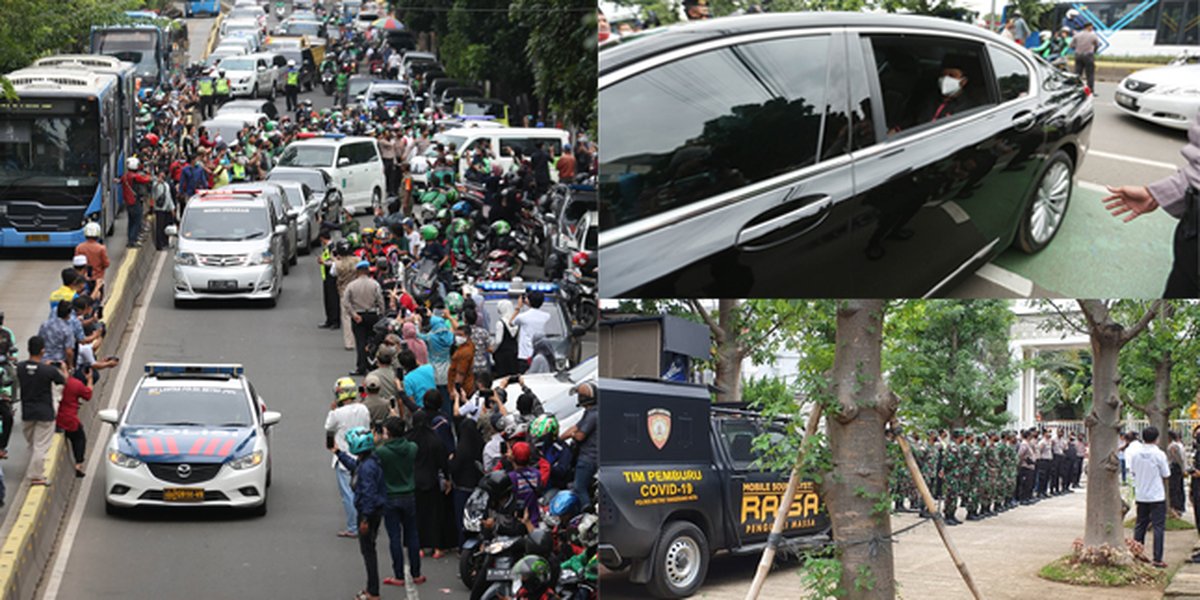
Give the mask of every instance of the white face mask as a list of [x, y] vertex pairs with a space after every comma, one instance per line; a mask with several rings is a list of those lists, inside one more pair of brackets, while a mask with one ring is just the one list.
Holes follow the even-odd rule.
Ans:
[[962, 86], [961, 80], [950, 76], [942, 76], [939, 80], [940, 89], [943, 96], [950, 96], [960, 91]]
[[455, 336], [455, 338], [456, 344], [461, 345], [465, 344], [467, 342], [467, 338], [463, 336]]

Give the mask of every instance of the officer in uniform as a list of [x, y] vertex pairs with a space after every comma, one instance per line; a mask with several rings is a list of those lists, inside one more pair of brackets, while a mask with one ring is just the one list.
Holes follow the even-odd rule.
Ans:
[[334, 246], [332, 242], [331, 234], [328, 229], [322, 229], [319, 236], [322, 248], [318, 259], [323, 291], [323, 300], [325, 315], [325, 321], [317, 327], [324, 329], [336, 329], [340, 328], [339, 305], [340, 300], [338, 294], [337, 279], [331, 271], [334, 260]]
[[196, 82], [197, 93], [199, 97], [200, 111], [202, 119], [207, 119], [211, 118], [214, 112], [213, 108], [215, 89], [215, 83], [211, 71], [206, 71]]
[[247, 160], [244, 156], [240, 156], [231, 164], [231, 182], [243, 182], [247, 181], [246, 164]]
[[964, 504], [967, 510], [966, 520], [975, 521], [983, 518], [979, 515], [981, 502], [979, 494], [983, 480], [981, 453], [976, 437], [973, 433], [968, 433], [965, 438], [963, 462], [965, 466], [964, 489]]
[[215, 82], [215, 101], [218, 107], [229, 101], [231, 92], [231, 84], [224, 71], [222, 70], [218, 72], [218, 77]]
[[943, 512], [946, 525], [957, 525], [962, 523], [956, 517], [959, 500], [962, 496], [962, 484], [964, 477], [962, 462], [961, 445], [963, 440], [962, 431], [955, 430], [951, 439], [947, 441], [946, 447], [942, 457], [941, 467], [939, 472], [944, 497]]
[[288, 70], [286, 76], [285, 94], [286, 98], [286, 108], [289, 112], [295, 110], [297, 106], [297, 96], [299, 92], [299, 85], [300, 69], [297, 68], [295, 60], [288, 60]]

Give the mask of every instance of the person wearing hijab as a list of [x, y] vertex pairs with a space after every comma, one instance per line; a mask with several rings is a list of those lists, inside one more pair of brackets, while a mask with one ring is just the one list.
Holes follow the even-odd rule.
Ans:
[[442, 397], [445, 417], [450, 418], [449, 376], [451, 353], [455, 340], [454, 330], [457, 326], [456, 320], [452, 317], [449, 311], [443, 308], [441, 316], [435, 315], [429, 315], [429, 329], [428, 333], [417, 332], [417, 337], [425, 342], [428, 352], [430, 364], [434, 367], [437, 387]]
[[418, 365], [428, 364], [429, 360], [427, 347], [424, 341], [417, 337], [417, 332], [416, 325], [411, 322], [405, 322], [402, 327], [402, 333], [403, 341], [416, 358]]
[[430, 415], [423, 408], [414, 413], [412, 429], [407, 438], [418, 446], [414, 466], [414, 479], [419, 541], [423, 552], [432, 553], [432, 559], [441, 558], [451, 545], [450, 539], [445, 535], [448, 528], [448, 521], [446, 496], [452, 489], [451, 479], [448, 469], [448, 452], [440, 437], [430, 426]]
[[510, 322], [515, 309], [513, 303], [505, 298], [498, 303], [499, 316], [494, 326], [492, 345], [493, 365], [493, 374], [496, 379], [519, 373], [517, 335], [516, 326]]
[[553, 348], [544, 334], [538, 333], [533, 338], [533, 349], [534, 353], [527, 374], [544, 373], [553, 373], [556, 361]]

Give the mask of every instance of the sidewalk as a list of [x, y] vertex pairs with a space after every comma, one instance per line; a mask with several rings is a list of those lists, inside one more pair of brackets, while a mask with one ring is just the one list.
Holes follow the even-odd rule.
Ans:
[[[1008, 599], [1053, 598], [1057, 600], [1156, 600], [1162, 597], [1162, 590], [1146, 588], [1120, 588], [1112, 589], [1070, 586], [1041, 579], [1036, 574], [1041, 567], [1069, 552], [1074, 539], [1082, 535], [1084, 527], [1085, 493], [1081, 488], [1072, 494], [1052, 498], [1031, 506], [1019, 507], [996, 517], [949, 528], [950, 534], [985, 599]], [[970, 595], [948, 555], [933, 524], [927, 523], [899, 536], [894, 547], [898, 598], [971, 599]], [[694, 597], [708, 600], [743, 600], [757, 564], [758, 556], [741, 557], [719, 556], [711, 562], [705, 587]], [[793, 562], [770, 574], [759, 598], [779, 599], [803, 597], [798, 569]], [[1167, 532], [1165, 559], [1174, 571], [1189, 554], [1197, 538], [1195, 530]], [[622, 574], [606, 575], [602, 582], [603, 594], [606, 599], [645, 597], [645, 589], [628, 583]], [[916, 522], [916, 515], [906, 513], [892, 517], [892, 529], [897, 530]], [[1152, 537], [1147, 537], [1148, 551], [1152, 546]], [[1132, 530], [1126, 530], [1126, 537], [1132, 537]]]

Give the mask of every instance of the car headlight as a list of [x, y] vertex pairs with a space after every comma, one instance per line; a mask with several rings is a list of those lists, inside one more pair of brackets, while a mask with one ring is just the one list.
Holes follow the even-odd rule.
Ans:
[[110, 462], [117, 466], [130, 469], [135, 468], [143, 464], [140, 460], [124, 454], [116, 450], [111, 450], [109, 453], [109, 458]]
[[196, 266], [198, 263], [196, 255], [194, 253], [184, 252], [180, 252], [175, 255], [176, 264], [182, 266]]
[[268, 251], [262, 252], [252, 252], [247, 257], [247, 264], [251, 266], [269, 264], [272, 262], [272, 253]]
[[233, 460], [228, 463], [231, 468], [239, 470], [248, 469], [257, 466], [262, 463], [264, 454], [262, 450], [257, 450], [249, 454], [237, 459]]

